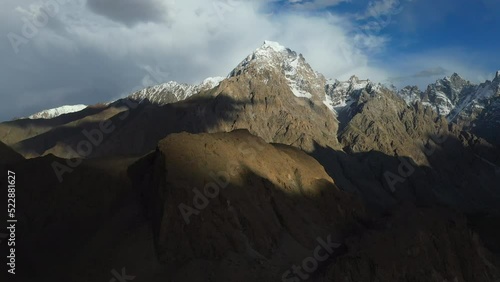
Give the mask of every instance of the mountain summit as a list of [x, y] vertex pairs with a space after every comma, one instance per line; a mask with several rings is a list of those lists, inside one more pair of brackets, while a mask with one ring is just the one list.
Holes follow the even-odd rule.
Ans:
[[277, 42], [269, 41], [265, 41], [263, 45], [248, 56], [229, 74], [229, 78], [244, 73], [248, 73], [258, 75], [262, 75], [262, 79], [267, 83], [269, 82], [268, 72], [275, 72], [283, 75], [286, 79], [294, 95], [298, 97], [312, 98], [324, 100], [324, 87], [326, 79], [319, 73], [313, 70], [311, 66], [307, 63], [302, 54], [298, 54], [290, 49], [283, 46]]

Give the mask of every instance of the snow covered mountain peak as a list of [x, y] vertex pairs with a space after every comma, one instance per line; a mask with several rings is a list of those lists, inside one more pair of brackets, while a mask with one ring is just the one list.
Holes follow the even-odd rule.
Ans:
[[225, 77], [208, 77], [203, 82], [198, 85], [191, 85], [183, 83], [180, 83], [173, 81], [149, 87], [136, 92], [128, 97], [135, 100], [141, 100], [146, 99], [150, 101], [151, 103], [161, 105], [177, 102], [188, 98], [191, 96], [203, 91], [211, 89], [219, 85], [221, 81], [225, 79]]
[[359, 79], [357, 76], [353, 75], [347, 81], [329, 80], [325, 87], [326, 95], [328, 102], [327, 106], [335, 112], [339, 112], [346, 108], [348, 108], [357, 97], [364, 91], [371, 93], [380, 90], [382, 86], [379, 84], [372, 83], [369, 79], [363, 80]]
[[357, 76], [353, 75], [354, 76], [351, 76], [347, 82], [348, 82], [350, 87], [355, 90], [357, 90], [365, 88], [370, 84], [371, 84], [371, 81], [369, 79], [363, 80], [359, 79]]
[[215, 87], [219, 85], [226, 77], [222, 77], [218, 76], [220, 77], [211, 77], [207, 78], [199, 85], [197, 86], [203, 90], [207, 90]]
[[229, 74], [229, 78], [243, 74], [249, 73], [262, 79], [265, 83], [269, 83], [269, 74], [272, 73], [282, 75], [287, 81], [293, 94], [298, 97], [313, 98], [324, 99], [324, 87], [326, 80], [322, 75], [314, 71], [306, 61], [302, 55], [273, 41], [265, 41], [264, 44], [249, 55]]
[[434, 85], [440, 86], [453, 87], [460, 87], [469, 83], [470, 82], [462, 78], [459, 74], [455, 73], [454, 72], [451, 76], [447, 76], [442, 79], [438, 79], [435, 83]]
[[287, 50], [288, 49], [277, 42], [265, 40], [264, 43], [259, 49], [271, 49], [275, 51], [276, 52], [282, 52]]
[[463, 81], [463, 79], [458, 73], [454, 72], [451, 76], [451, 79], [456, 79], [454, 80], [458, 79], [462, 79]]
[[287, 48], [276, 42], [270, 41], [265, 41], [263, 45], [255, 50], [252, 54], [248, 55], [233, 71], [230, 76], [238, 75], [234, 71], [243, 71], [248, 70], [251, 66], [255, 66], [259, 72], [263, 70], [270, 67], [271, 68], [279, 69], [283, 67], [283, 65], [289, 65], [294, 62], [295, 67], [300, 59], [304, 61], [302, 55], [297, 55], [297, 53]]
[[61, 115], [66, 114], [77, 112], [87, 108], [87, 105], [79, 104], [77, 105], [67, 105], [51, 109], [45, 110], [42, 111], [34, 114], [28, 117], [28, 119], [51, 119], [57, 117]]
[[409, 105], [418, 101], [427, 106], [431, 107], [439, 114], [448, 118], [449, 121], [455, 121], [467, 124], [481, 113], [490, 103], [490, 99], [500, 95], [500, 70], [493, 81], [489, 81], [479, 84], [474, 84], [455, 73], [449, 77], [437, 80], [435, 83], [429, 85], [423, 93], [417, 87], [405, 87], [397, 92]]

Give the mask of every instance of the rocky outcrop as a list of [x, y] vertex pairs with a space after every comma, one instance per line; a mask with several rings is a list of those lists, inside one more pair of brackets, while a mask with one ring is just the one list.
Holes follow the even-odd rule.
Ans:
[[350, 116], [346, 120], [345, 128], [339, 133], [339, 139], [345, 149], [349, 152], [366, 152], [373, 150], [392, 156], [404, 156], [412, 158], [418, 164], [428, 164], [422, 146], [428, 141], [429, 136], [448, 134], [446, 119], [440, 117], [433, 111], [418, 104], [407, 106], [405, 102], [386, 88], [380, 91], [363, 91], [349, 107]]
[[[349, 195], [339, 190], [317, 161], [299, 150], [283, 145], [272, 145], [242, 129], [229, 133], [203, 134], [195, 135], [184, 133], [170, 135], [159, 143], [157, 151], [130, 170], [143, 197], [145, 206], [153, 221], [157, 250], [162, 261], [167, 264], [182, 265], [189, 261], [200, 259], [219, 260], [227, 259], [233, 254], [276, 266], [283, 264], [287, 253], [313, 248], [317, 237], [332, 236], [333, 240], [338, 240], [364, 216], [362, 206]], [[285, 248], [287, 242], [295, 246], [294, 250]], [[143, 176], [146, 171], [152, 172], [147, 176]]]

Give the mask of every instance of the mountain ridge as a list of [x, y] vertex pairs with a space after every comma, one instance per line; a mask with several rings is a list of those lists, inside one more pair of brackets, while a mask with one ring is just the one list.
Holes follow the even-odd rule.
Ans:
[[[127, 96], [127, 98], [138, 101], [147, 99], [154, 104], [163, 105], [184, 100], [203, 91], [214, 88], [224, 80], [240, 74], [245, 71], [260, 72], [267, 68], [273, 68], [284, 74], [291, 90], [295, 96], [320, 101], [337, 115], [346, 108], [363, 90], [374, 91], [391, 88], [390, 86], [373, 82], [368, 79], [362, 80], [353, 75], [347, 81], [340, 81], [336, 79], [327, 79], [320, 73], [313, 70], [302, 55], [276, 42], [267, 40], [262, 45], [249, 55], [224, 77], [208, 77], [198, 85], [194, 85], [172, 81], [144, 88]], [[439, 114], [449, 117], [449, 121], [454, 121], [458, 117], [470, 130], [475, 117], [480, 115], [481, 110], [488, 105], [490, 99], [500, 95], [500, 69], [492, 81], [488, 80], [479, 84], [474, 84], [462, 78], [459, 74], [455, 73], [428, 85], [425, 91], [421, 91], [417, 86], [406, 86], [400, 89], [392, 89], [410, 105], [418, 101], [424, 105], [430, 107]], [[44, 116], [51, 118], [83, 109], [83, 105], [76, 105], [72, 106], [64, 106], [39, 112], [30, 116], [29, 118], [40, 118]], [[472, 119], [462, 118], [467, 115], [475, 115]], [[266, 83], [269, 78], [263, 78]]]

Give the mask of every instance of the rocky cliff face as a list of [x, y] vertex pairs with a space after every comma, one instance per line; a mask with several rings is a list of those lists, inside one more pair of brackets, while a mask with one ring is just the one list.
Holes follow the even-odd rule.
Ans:
[[[339, 140], [346, 154], [338, 152], [334, 153], [324, 149], [317, 153], [317, 157], [325, 167], [330, 168], [329, 173], [343, 189], [359, 193], [369, 204], [389, 206], [397, 201], [408, 201], [424, 205], [447, 205], [472, 213], [484, 212], [498, 214], [495, 202], [500, 201], [500, 191], [495, 188], [500, 176], [499, 172], [500, 155], [497, 149], [483, 139], [464, 131], [457, 124], [449, 124], [445, 117], [439, 115], [429, 107], [424, 106], [418, 102], [410, 106], [392, 92], [387, 90], [370, 92], [363, 91], [358, 99], [353, 101], [348, 109], [350, 115], [344, 119], [345, 125], [339, 133]], [[474, 183], [476, 189], [468, 189], [464, 183]], [[480, 204], [474, 204], [481, 197]]]
[[427, 90], [422, 94], [422, 102], [427, 105], [433, 105], [438, 113], [438, 114], [446, 116], [450, 114], [460, 102], [464, 100], [464, 98], [470, 95], [474, 89], [474, 86], [469, 82], [460, 77], [458, 74], [454, 73], [451, 77], [447, 77], [441, 80], [439, 80], [435, 83], [428, 86]]
[[364, 152], [375, 150], [393, 156], [409, 156], [419, 164], [428, 164], [422, 148], [429, 137], [438, 133], [447, 134], [447, 124], [446, 120], [433, 111], [420, 105], [407, 106], [405, 102], [389, 90], [384, 88], [383, 90], [369, 92], [365, 90], [361, 92], [357, 99], [353, 99], [348, 109], [350, 114], [346, 120], [346, 126], [339, 135], [339, 140], [349, 152]]
[[486, 138], [492, 143], [498, 144], [496, 141], [498, 136], [493, 134], [487, 134], [486, 123], [493, 127], [497, 122], [495, 101], [500, 97], [500, 71], [497, 71], [495, 78], [491, 81], [487, 81], [478, 85], [470, 83], [455, 73], [450, 77], [438, 80], [433, 84], [429, 85], [426, 91], [422, 92], [416, 87], [405, 87], [397, 93], [410, 105], [416, 102], [420, 102], [424, 105], [430, 107], [440, 115], [447, 117], [448, 121], [458, 124], [465, 130], [472, 131]]
[[328, 105], [331, 108], [336, 112], [340, 112], [347, 108], [351, 105], [354, 100], [357, 99], [363, 90], [370, 92], [378, 89], [382, 87], [377, 84], [373, 83], [368, 80], [361, 80], [355, 76], [353, 76], [347, 81], [328, 81], [325, 87], [325, 91], [328, 98], [329, 98]]

